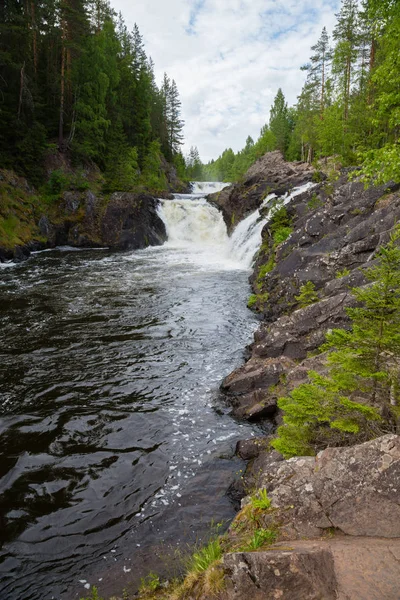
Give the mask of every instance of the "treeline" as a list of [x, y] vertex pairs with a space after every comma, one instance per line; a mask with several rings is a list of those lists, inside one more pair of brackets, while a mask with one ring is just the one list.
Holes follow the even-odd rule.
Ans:
[[[201, 172], [204, 179], [219, 179], [225, 181], [236, 181], [242, 176], [250, 165], [265, 151], [279, 149], [288, 160], [312, 161], [333, 155], [344, 165], [361, 165], [365, 179], [382, 183], [391, 179], [400, 180], [400, 5], [398, 0], [365, 0], [359, 4], [358, 0], [343, 0], [331, 40], [325, 27], [319, 39], [311, 49], [312, 53], [308, 64], [301, 68], [306, 72], [306, 79], [295, 107], [288, 107], [283, 92], [279, 89], [270, 113], [269, 123], [264, 126], [256, 143], [251, 138], [247, 139], [245, 147], [236, 155], [231, 149], [226, 149], [218, 159], [203, 166]], [[189, 166], [194, 164], [199, 171], [199, 165], [189, 155]]]
[[165, 186], [165, 175], [161, 166], [164, 159], [175, 164], [180, 175], [185, 175], [185, 163], [179, 148], [183, 142], [180, 98], [176, 84], [165, 75], [160, 89], [156, 84], [152, 59], [146, 56], [142, 37], [137, 26], [129, 32], [121, 14], [116, 15], [106, 0], [6, 0], [0, 4], [0, 163], [2, 167], [15, 169], [37, 186], [44, 182], [46, 153], [58, 151], [66, 155], [76, 165], [96, 164], [105, 175], [105, 185], [108, 190], [129, 190], [140, 184], [161, 189]]

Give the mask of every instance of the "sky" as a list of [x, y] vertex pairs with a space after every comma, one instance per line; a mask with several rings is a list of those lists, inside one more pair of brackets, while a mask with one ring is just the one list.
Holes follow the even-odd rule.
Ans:
[[248, 134], [257, 140], [261, 128], [269, 119], [269, 112], [278, 88], [282, 88], [289, 105], [293, 105], [303, 85], [305, 74], [299, 68], [309, 61], [310, 48], [318, 40], [324, 25], [331, 35], [341, 0], [110, 0], [114, 9], [121, 12], [130, 30], [136, 22], [144, 39], [147, 55], [154, 59], [157, 82], [161, 83], [164, 71], [176, 82], [181, 96], [185, 139], [184, 154], [188, 152], [191, 146], [197, 146], [203, 163], [216, 158], [229, 146], [236, 152], [244, 146]]

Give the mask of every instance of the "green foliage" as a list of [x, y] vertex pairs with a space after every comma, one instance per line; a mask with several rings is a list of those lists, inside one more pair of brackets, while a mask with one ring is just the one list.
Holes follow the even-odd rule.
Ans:
[[268, 529], [256, 529], [253, 535], [243, 549], [243, 551], [253, 551], [257, 550], [263, 546], [270, 545], [276, 541], [277, 535], [275, 531]]
[[284, 425], [278, 429], [278, 437], [271, 444], [286, 457], [311, 454], [326, 446], [350, 443], [372, 438], [388, 431], [396, 431], [400, 417], [398, 384], [400, 372], [400, 226], [394, 229], [389, 243], [377, 253], [378, 262], [364, 272], [370, 284], [352, 290], [358, 306], [346, 309], [352, 321], [352, 331], [336, 329], [329, 333], [321, 350], [329, 352], [327, 363], [329, 375], [324, 377], [314, 372], [309, 373], [310, 382], [297, 387], [286, 397], [279, 400], [278, 405], [284, 412]]
[[295, 107], [288, 107], [281, 89], [277, 92], [271, 111], [269, 123], [262, 128], [260, 138], [253, 146], [249, 142], [236, 156], [231, 149], [225, 151], [222, 156], [204, 168], [210, 177], [227, 181], [238, 181], [254, 161], [265, 152], [278, 149], [284, 153], [286, 159], [312, 162], [318, 158], [334, 157], [336, 162], [342, 165], [361, 165], [361, 171], [353, 176], [360, 176], [366, 185], [400, 181], [400, 155], [398, 133], [400, 118], [400, 72], [398, 68], [398, 59], [400, 40], [400, 13], [397, 1], [366, 0], [361, 3], [351, 0], [342, 0], [333, 34], [333, 48], [325, 27], [316, 43], [312, 46], [310, 61], [300, 69], [306, 72], [306, 79]]
[[205, 546], [193, 554], [188, 563], [188, 571], [196, 573], [200, 573], [207, 570], [212, 564], [221, 559], [222, 555], [222, 550], [219, 538], [211, 541]]
[[158, 575], [152, 572], [150, 572], [145, 578], [141, 578], [141, 584], [139, 590], [142, 594], [150, 592], [155, 592], [160, 588], [161, 584], [160, 579]]
[[258, 509], [265, 510], [269, 509], [271, 505], [271, 501], [268, 497], [266, 489], [259, 489], [255, 494], [251, 496], [251, 504], [253, 508]]
[[300, 287], [300, 294], [295, 297], [300, 306], [300, 308], [304, 308], [314, 303], [320, 301], [317, 293], [315, 290], [315, 285], [310, 281]]
[[254, 294], [250, 295], [250, 296], [247, 304], [248, 308], [252, 308], [257, 302], [257, 295], [255, 294]]
[[155, 141], [150, 144], [148, 152], [144, 160], [143, 168], [140, 179], [140, 183], [147, 189], [154, 191], [165, 190], [167, 187], [167, 181], [166, 176], [162, 167], [162, 159], [161, 146], [158, 141]]
[[248, 303], [247, 305], [250, 309], [255, 307], [255, 306], [262, 311], [263, 310], [264, 310], [269, 300], [269, 295], [267, 292], [263, 292], [265, 293], [253, 294], [249, 297]]
[[58, 169], [51, 172], [47, 185], [48, 190], [50, 194], [54, 195], [58, 195], [69, 188], [70, 180], [66, 173], [60, 169]]
[[351, 272], [349, 269], [345, 268], [341, 271], [338, 271], [335, 276], [337, 280], [338, 279], [348, 276]]
[[[154, 156], [153, 142], [158, 142], [165, 157], [174, 163], [180, 176], [184, 175], [185, 168], [180, 150], [183, 139], [180, 101], [176, 83], [165, 76], [161, 89], [156, 86], [153, 63], [146, 55], [142, 38], [137, 25], [129, 32], [121, 15], [117, 16], [107, 1], [77, 0], [72, 1], [40, 0], [36, 2], [6, 2], [0, 10], [0, 30], [2, 42], [0, 50], [0, 161], [3, 166], [24, 175], [36, 186], [44, 186], [46, 158], [50, 140], [58, 139], [58, 150], [76, 167], [95, 164], [103, 171], [107, 171], [106, 189], [111, 191], [115, 189], [128, 190], [138, 183], [138, 171], [146, 170], [145, 181], [149, 178], [148, 168]], [[53, 195], [62, 191], [53, 177], [48, 194]], [[82, 189], [83, 181], [76, 185], [72, 180], [73, 189]], [[112, 173], [111, 162], [115, 162], [117, 174]], [[164, 183], [151, 181], [163, 190]]]
[[270, 112], [269, 126], [272, 133], [275, 137], [276, 143], [276, 149], [280, 150], [284, 155], [286, 152], [289, 140], [290, 130], [290, 121], [287, 104], [281, 88], [279, 88]]
[[308, 209], [313, 210], [319, 208], [323, 206], [323, 202], [322, 201], [316, 193], [313, 193], [312, 197], [311, 198], [307, 203], [307, 205]]
[[275, 266], [275, 259], [274, 254], [271, 254], [270, 258], [269, 258], [268, 262], [261, 266], [258, 272], [258, 281], [261, 282], [264, 280], [265, 276], [273, 270]]

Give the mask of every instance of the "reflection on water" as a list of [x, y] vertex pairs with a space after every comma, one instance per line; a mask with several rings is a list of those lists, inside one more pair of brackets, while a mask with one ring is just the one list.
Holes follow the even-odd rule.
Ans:
[[21, 264], [0, 271], [1, 344], [0, 349], [0, 450], [0, 597], [4, 600], [42, 600], [80, 596], [108, 570], [113, 580], [124, 577], [124, 582], [144, 572], [162, 539], [187, 539], [205, 532], [213, 516], [220, 520], [233, 514], [224, 492], [239, 464], [217, 457], [230, 453], [236, 440], [254, 434], [254, 427], [236, 422], [215, 407], [219, 383], [238, 363], [255, 327], [254, 317], [246, 308], [248, 272], [213, 249], [169, 244], [163, 247], [124, 255], [111, 255], [105, 251], [42, 253]]

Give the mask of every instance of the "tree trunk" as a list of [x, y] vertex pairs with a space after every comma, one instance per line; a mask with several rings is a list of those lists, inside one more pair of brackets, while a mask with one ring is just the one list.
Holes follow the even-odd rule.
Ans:
[[20, 75], [20, 91], [19, 95], [18, 114], [18, 119], [20, 119], [22, 108], [23, 97], [23, 93], [25, 82], [25, 62], [24, 62], [21, 68]]
[[65, 22], [62, 26], [62, 42], [61, 65], [61, 74], [60, 97], [60, 103], [59, 126], [59, 141], [58, 139], [59, 150], [62, 152], [64, 149], [64, 113], [65, 91], [65, 61], [66, 57], [65, 44]]
[[33, 51], [33, 57], [34, 69], [36, 75], [37, 73], [38, 62], [37, 41], [37, 32], [35, 16], [35, 7], [34, 0], [31, 0], [30, 4], [31, 20], [32, 31]]
[[324, 106], [325, 86], [325, 57], [323, 57], [322, 64], [322, 70], [321, 91], [321, 103], [320, 111], [321, 109], [320, 115], [320, 119], [323, 120], [324, 110]]
[[369, 69], [369, 73], [368, 92], [367, 101], [368, 105], [371, 105], [372, 101], [373, 91], [373, 87], [371, 79], [371, 75], [375, 65], [376, 51], [376, 41], [373, 37], [371, 44], [370, 54]]
[[347, 121], [348, 119], [348, 114], [349, 100], [350, 94], [351, 72], [351, 59], [350, 52], [347, 57], [346, 64], [345, 87], [345, 99], [344, 120]]

